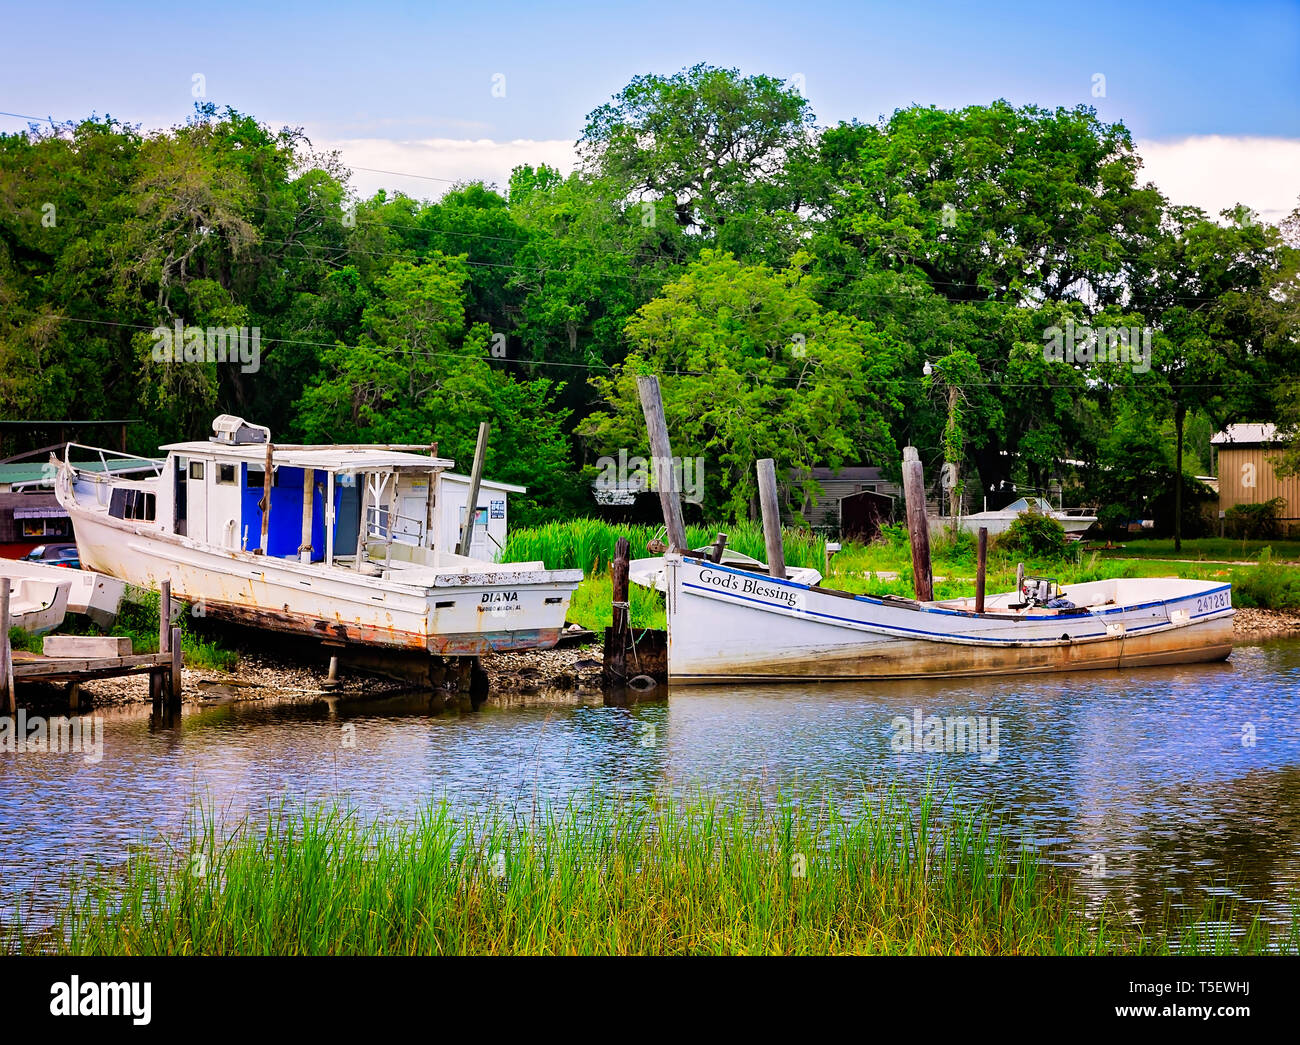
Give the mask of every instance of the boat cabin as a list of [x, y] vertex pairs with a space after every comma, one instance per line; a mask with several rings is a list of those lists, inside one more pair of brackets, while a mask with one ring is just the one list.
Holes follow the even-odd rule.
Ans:
[[214, 422], [214, 435], [207, 440], [169, 444], [160, 449], [167, 455], [152, 479], [135, 482], [116, 482], [97, 491], [110, 516], [156, 524], [162, 532], [180, 535], [208, 547], [339, 566], [362, 564], [363, 573], [374, 559], [434, 565], [434, 549], [446, 549], [436, 557], [445, 559], [459, 541], [459, 532], [450, 532], [436, 502], [440, 475], [455, 462], [436, 456], [427, 445], [284, 445], [271, 443], [269, 429], [224, 414]]

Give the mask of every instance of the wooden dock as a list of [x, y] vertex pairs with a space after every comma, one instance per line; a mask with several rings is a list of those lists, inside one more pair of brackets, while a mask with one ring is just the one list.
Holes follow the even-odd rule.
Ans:
[[99, 655], [92, 651], [86, 655], [50, 656], [11, 650], [9, 638], [9, 579], [0, 575], [0, 713], [14, 714], [16, 710], [17, 685], [36, 682], [65, 685], [70, 708], [79, 707], [81, 685], [96, 679], [149, 673], [150, 698], [155, 705], [179, 706], [182, 694], [182, 672], [181, 629], [169, 626], [170, 584], [164, 580], [159, 603], [159, 652], [151, 654]]

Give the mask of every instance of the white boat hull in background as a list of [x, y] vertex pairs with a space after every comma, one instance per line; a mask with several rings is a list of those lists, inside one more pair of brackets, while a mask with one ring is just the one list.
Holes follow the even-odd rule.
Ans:
[[[10, 627], [15, 627], [34, 635], [44, 634], [60, 626], [66, 615], [71, 584], [67, 579], [51, 579], [13, 575], [9, 568], [11, 564], [0, 564], [0, 577], [11, 574], [9, 581], [10, 591], [9, 612]], [[56, 568], [60, 574], [70, 572]]]
[[115, 623], [126, 586], [123, 580], [87, 569], [74, 569], [27, 561], [0, 564], [0, 574], [7, 572], [12, 576], [19, 576], [48, 581], [69, 583], [70, 588], [66, 612], [87, 616], [98, 626], [106, 630]]

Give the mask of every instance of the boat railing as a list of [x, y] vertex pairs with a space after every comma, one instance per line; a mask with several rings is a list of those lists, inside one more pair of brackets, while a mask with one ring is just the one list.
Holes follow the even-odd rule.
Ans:
[[[423, 544], [424, 532], [424, 520], [417, 517], [404, 516], [383, 505], [369, 505], [366, 510], [365, 539], [367, 546], [371, 540], [383, 541], [385, 549], [384, 561], [386, 569], [391, 568], [393, 543], [400, 538], [412, 538], [412, 541], [399, 541], [399, 543], [412, 543], [419, 547]], [[415, 530], [403, 529], [395, 531], [395, 527], [403, 524], [414, 524]]]
[[[155, 459], [118, 451], [110, 450], [69, 441], [65, 446], [64, 463], [70, 468], [93, 478], [109, 479], [115, 476], [109, 465], [109, 456], [116, 460], [137, 461], [150, 466], [154, 473], [154, 477], [161, 477], [163, 473], [163, 464]], [[97, 456], [101, 466], [101, 471], [80, 467], [72, 459], [72, 451], [75, 449], [85, 450]]]

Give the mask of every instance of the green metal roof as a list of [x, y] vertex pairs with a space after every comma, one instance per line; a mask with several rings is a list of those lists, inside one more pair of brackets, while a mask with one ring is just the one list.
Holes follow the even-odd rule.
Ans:
[[[46, 462], [31, 461], [33, 462], [19, 462], [0, 465], [0, 485], [10, 485], [39, 482], [48, 475], [45, 471]], [[110, 473], [126, 473], [146, 469], [146, 463], [138, 459], [126, 460], [108, 460], [107, 468]], [[105, 466], [101, 461], [76, 462], [77, 467], [90, 471], [103, 471]]]

